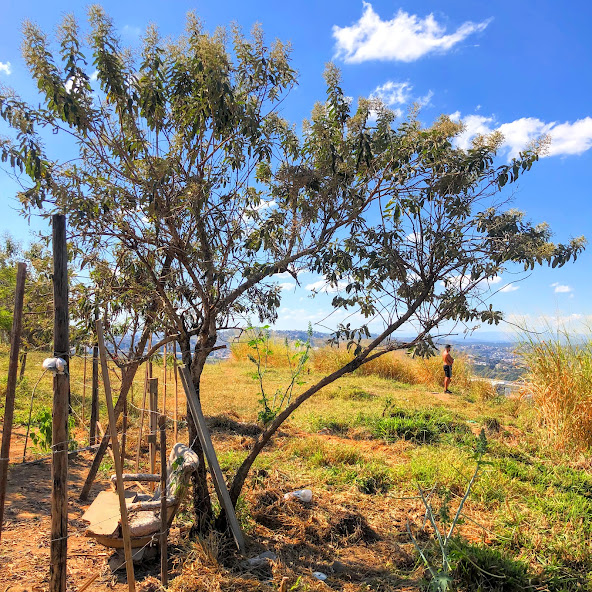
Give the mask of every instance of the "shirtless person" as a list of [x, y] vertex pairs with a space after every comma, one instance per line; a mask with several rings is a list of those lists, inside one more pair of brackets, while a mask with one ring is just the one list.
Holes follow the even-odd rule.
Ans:
[[455, 359], [450, 355], [451, 345], [447, 344], [444, 349], [442, 353], [442, 357], [444, 366], [443, 366], [445, 378], [444, 379], [444, 392], [450, 394], [452, 393], [448, 388], [451, 381], [452, 375], [452, 366]]

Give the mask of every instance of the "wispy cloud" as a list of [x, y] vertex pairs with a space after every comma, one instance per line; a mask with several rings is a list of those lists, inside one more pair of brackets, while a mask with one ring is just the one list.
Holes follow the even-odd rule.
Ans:
[[139, 38], [141, 34], [141, 30], [140, 27], [129, 25], [125, 25], [122, 29], [122, 34], [127, 37], [130, 38]]
[[284, 291], [287, 290], [291, 290], [295, 288], [296, 286], [296, 284], [295, 283], [287, 282], [282, 282], [284, 283], [280, 283], [279, 286], [280, 290]]
[[412, 62], [429, 53], [446, 52], [465, 39], [471, 34], [482, 31], [487, 27], [489, 21], [478, 23], [467, 21], [451, 34], [445, 34], [446, 28], [442, 25], [430, 14], [424, 18], [399, 10], [391, 20], [382, 20], [369, 2], [363, 2], [364, 10], [359, 20], [351, 26], [341, 27], [335, 25], [332, 30], [336, 43], [336, 56], [349, 63], [360, 63], [371, 60]]
[[572, 287], [568, 285], [563, 285], [558, 282], [553, 282], [550, 286], [554, 288], [554, 293], [569, 293], [573, 291]]
[[425, 106], [429, 104], [433, 96], [433, 91], [429, 90], [425, 95], [417, 97], [412, 96], [413, 87], [410, 82], [399, 82], [390, 80], [376, 87], [370, 94], [370, 98], [375, 98], [379, 99], [386, 105], [390, 107], [397, 105], [402, 105], [413, 102], [417, 103], [421, 106]]
[[[504, 137], [503, 146], [507, 149], [508, 159], [517, 156], [519, 152], [541, 136], [548, 136], [551, 140], [550, 145], [542, 156], [560, 156], [580, 154], [586, 151], [592, 147], [592, 117], [587, 117], [571, 122], [560, 123], [556, 122], [546, 123], [538, 118], [528, 117], [523, 117], [507, 123], [498, 124], [494, 116], [469, 115], [462, 118], [465, 128], [463, 132], [457, 139], [457, 144], [460, 148], [468, 149], [476, 136], [489, 134], [498, 130]], [[458, 121], [461, 117], [459, 111], [449, 115], [453, 119]]]
[[408, 103], [413, 86], [408, 82], [400, 82], [389, 81], [377, 87], [370, 95], [371, 98], [380, 98], [385, 104], [389, 106]]
[[3, 74], [10, 75], [12, 72], [11, 62], [1, 62], [0, 60], [0, 73], [5, 73]]

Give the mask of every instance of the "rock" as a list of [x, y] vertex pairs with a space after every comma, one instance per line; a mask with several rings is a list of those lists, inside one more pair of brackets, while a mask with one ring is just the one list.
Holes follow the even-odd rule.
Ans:
[[270, 551], [266, 551], [255, 557], [248, 559], [246, 563], [251, 567], [257, 567], [276, 560], [278, 556], [274, 552]]

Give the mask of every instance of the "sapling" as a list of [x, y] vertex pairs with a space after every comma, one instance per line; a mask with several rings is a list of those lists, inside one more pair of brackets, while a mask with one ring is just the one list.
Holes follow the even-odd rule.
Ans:
[[481, 467], [490, 463], [483, 458], [487, 451], [488, 442], [483, 428], [477, 439], [474, 456], [476, 463], [475, 469], [453, 518], [451, 519], [448, 505], [450, 496], [445, 496], [444, 503], [437, 514], [443, 524], [450, 524], [447, 533], [439, 528], [436, 521], [436, 514], [429, 501], [429, 497], [419, 483], [417, 485], [420, 498], [425, 507], [426, 513], [426, 521], [430, 522], [434, 531], [435, 537], [441, 552], [441, 565], [437, 565], [430, 561], [419, 544], [416, 538], [411, 531], [409, 521], [407, 519], [407, 530], [414, 545], [431, 575], [430, 589], [439, 592], [447, 592], [452, 581], [449, 551], [449, 545], [457, 526], [460, 522], [464, 505], [470, 494]]

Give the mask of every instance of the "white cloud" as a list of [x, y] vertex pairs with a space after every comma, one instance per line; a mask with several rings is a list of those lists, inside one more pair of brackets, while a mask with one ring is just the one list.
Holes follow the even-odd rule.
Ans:
[[282, 291], [286, 290], [290, 290], [295, 288], [297, 284], [289, 282], [279, 283], [279, 287]]
[[[412, 102], [418, 103], [421, 107], [428, 106], [434, 94], [430, 89], [424, 96], [413, 98], [410, 94], [414, 87], [408, 82], [397, 82], [390, 80], [375, 88], [370, 94], [370, 98], [375, 98], [379, 99], [386, 105], [390, 107], [397, 105], [403, 105]], [[402, 109], [396, 109], [395, 112], [399, 118], [402, 114]]]
[[550, 285], [550, 286], [554, 288], [554, 293], [569, 293], [573, 291], [572, 287], [568, 285], [564, 285], [557, 283], [559, 282], [555, 282]]
[[[550, 146], [542, 156], [551, 156], [581, 154], [592, 147], [592, 116], [577, 120], [572, 123], [568, 122], [560, 123], [554, 122], [546, 123], [537, 118], [525, 117], [499, 125], [493, 116], [487, 117], [479, 115], [469, 115], [461, 119], [465, 126], [463, 133], [459, 135], [456, 141], [457, 146], [463, 149], [468, 149], [475, 136], [488, 134], [498, 130], [504, 137], [503, 147], [507, 150], [509, 160], [514, 157], [529, 144], [542, 136], [548, 136], [551, 141]], [[460, 121], [460, 112], [457, 111], [448, 116], [454, 121]]]
[[388, 106], [407, 103], [410, 97], [410, 93], [413, 87], [409, 82], [401, 82], [387, 81], [387, 82], [379, 86], [370, 94], [370, 98], [379, 98]]
[[12, 69], [11, 64], [10, 62], [0, 62], [0, 73], [5, 73], [3, 74], [9, 75], [12, 73]]
[[[458, 147], [464, 150], [470, 148], [473, 138], [478, 135], [484, 135], [492, 133], [491, 125], [494, 121], [493, 117], [486, 117], [478, 115], [469, 115], [462, 119], [464, 126], [464, 130], [457, 138], [456, 142]], [[454, 121], [460, 121], [460, 112], [457, 111], [449, 117]]]
[[504, 293], [508, 293], [513, 292], [519, 289], [519, 286], [517, 286], [512, 283], [510, 283], [502, 288], [500, 291], [500, 292]]
[[370, 3], [363, 2], [364, 12], [358, 21], [350, 27], [333, 26], [333, 36], [336, 41], [336, 56], [350, 63], [359, 63], [372, 60], [412, 62], [427, 54], [435, 52], [446, 52], [473, 33], [483, 31], [490, 21], [475, 23], [469, 21], [465, 22], [453, 34], [445, 34], [445, 27], [437, 22], [432, 13], [423, 19], [401, 10], [390, 20], [382, 20]]
[[91, 74], [90, 79], [91, 82], [97, 81], [98, 77], [98, 71], [96, 70]]
[[429, 105], [434, 95], [434, 91], [430, 90], [424, 96], [416, 98], [416, 102], [421, 106], [419, 107], [425, 107]]

